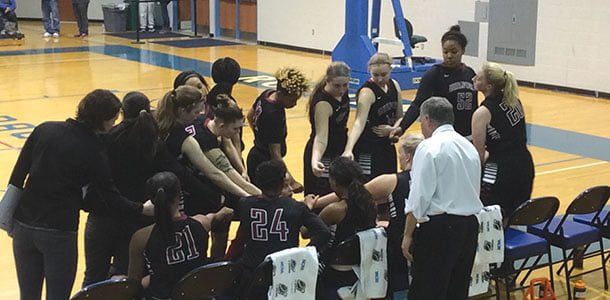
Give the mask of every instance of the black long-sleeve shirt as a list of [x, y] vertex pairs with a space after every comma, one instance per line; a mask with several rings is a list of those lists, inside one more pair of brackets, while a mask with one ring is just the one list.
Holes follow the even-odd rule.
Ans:
[[[155, 139], [137, 139], [137, 134], [132, 135], [134, 119], [128, 119], [115, 126], [105, 138], [113, 178], [121, 194], [130, 200], [141, 204], [150, 198], [146, 190], [146, 181], [157, 172], [168, 171], [176, 174], [180, 180], [184, 190], [189, 191], [192, 200], [201, 201], [208, 201], [208, 196], [213, 192], [182, 165], [178, 161], [169, 151], [164, 144]], [[99, 215], [113, 216], [112, 212], [108, 206], [99, 207], [103, 202], [97, 201], [99, 193], [87, 193], [85, 200], [88, 206], [98, 206], [97, 208], [89, 207]], [[95, 185], [93, 189], [98, 190]], [[155, 151], [150, 150], [154, 147]]]
[[24, 193], [15, 213], [15, 219], [27, 225], [45, 228], [69, 231], [76, 231], [78, 227], [79, 211], [83, 206], [83, 189], [92, 182], [98, 186], [101, 197], [112, 210], [126, 217], [138, 216], [142, 211], [142, 204], [129, 201], [120, 195], [113, 181], [105, 152], [103, 144], [96, 133], [83, 123], [69, 118], [64, 122], [46, 122], [36, 127], [27, 140], [18, 158], [9, 182], [16, 187], [24, 188]]
[[240, 228], [243, 232], [246, 245], [241, 261], [246, 267], [253, 268], [262, 262], [267, 255], [282, 250], [299, 246], [299, 229], [304, 225], [311, 234], [311, 245], [316, 246], [319, 252], [328, 242], [331, 236], [330, 230], [317, 215], [311, 212], [303, 202], [299, 202], [289, 197], [281, 197], [273, 199], [267, 199], [254, 196], [241, 199], [240, 203], [241, 221]]
[[464, 136], [470, 136], [472, 115], [478, 106], [478, 93], [474, 87], [472, 79], [476, 74], [471, 68], [463, 64], [457, 68], [447, 68], [440, 64], [434, 66], [426, 72], [420, 82], [415, 98], [401, 121], [400, 126], [403, 131], [410, 127], [415, 120], [419, 117], [421, 104], [430, 97], [435, 96], [445, 97], [453, 106], [455, 120], [454, 125], [455, 131]]

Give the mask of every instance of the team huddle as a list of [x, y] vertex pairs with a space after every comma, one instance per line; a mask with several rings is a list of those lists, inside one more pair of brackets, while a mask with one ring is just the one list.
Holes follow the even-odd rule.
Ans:
[[[146, 299], [170, 299], [175, 284], [190, 271], [207, 263], [230, 260], [244, 267], [239, 286], [222, 299], [267, 299], [267, 286], [248, 289], [257, 266], [271, 253], [299, 246], [300, 237], [307, 238], [319, 254], [321, 265], [315, 299], [340, 299], [336, 291], [359, 280], [351, 267], [333, 264], [338, 245], [359, 232], [379, 226], [387, 227], [387, 298], [393, 300], [396, 293], [408, 291], [409, 299], [466, 299], [477, 239], [478, 223], [474, 216], [485, 205], [500, 205], [506, 217], [531, 195], [534, 173], [532, 158], [526, 146], [525, 116], [513, 74], [492, 63], [485, 64], [478, 73], [461, 62], [468, 41], [456, 25], [442, 36], [443, 62], [429, 70], [422, 79], [415, 99], [404, 113], [399, 83], [391, 78], [392, 58], [382, 52], [371, 56], [368, 66], [371, 78], [358, 89], [356, 114], [352, 127], [348, 129], [350, 68], [343, 61], [330, 63], [323, 78], [310, 90], [310, 83], [297, 68], [282, 68], [276, 73], [277, 87], [263, 91], [244, 114], [232, 90], [240, 76], [240, 66], [233, 58], [218, 59], [210, 70], [215, 84], [212, 88], [201, 74], [194, 71], [181, 72], [154, 109], [144, 93], [130, 91], [121, 101], [109, 90], [93, 90], [79, 102], [76, 117], [62, 122], [46, 122], [36, 127], [24, 145], [10, 179], [10, 184], [25, 191], [14, 216], [13, 247], [22, 299], [40, 299], [44, 279], [47, 299], [68, 299], [74, 283], [78, 256], [76, 244], [80, 209], [89, 211], [85, 231], [85, 286], [121, 275], [143, 283]], [[303, 152], [304, 182], [299, 183], [283, 159], [289, 151], [286, 140], [288, 134], [286, 113], [309, 91], [307, 114], [312, 130]], [[244, 159], [243, 130], [252, 130], [255, 141]], [[419, 118], [422, 134], [403, 134]], [[230, 222], [239, 221], [236, 237], [228, 244]], [[293, 192], [306, 195], [299, 202], [293, 198]], [[486, 98], [479, 104], [478, 91]], [[123, 120], [114, 125], [120, 113]]]

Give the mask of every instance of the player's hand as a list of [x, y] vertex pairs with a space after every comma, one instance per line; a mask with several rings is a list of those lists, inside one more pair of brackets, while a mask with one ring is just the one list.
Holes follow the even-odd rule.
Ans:
[[391, 139], [394, 143], [398, 141], [398, 139], [402, 136], [403, 132], [401, 127], [399, 126], [398, 126], [391, 131], [389, 135], [390, 141]]
[[344, 151], [342, 155], [340, 156], [345, 157], [351, 160], [354, 160], [354, 155], [352, 151]]
[[408, 236], [404, 236], [403, 239], [402, 244], [401, 246], [404, 257], [410, 262], [412, 263], [413, 261], [413, 256], [411, 252], [412, 238], [411, 236], [407, 237]]
[[290, 187], [291, 187], [293, 192], [296, 193], [300, 193], [304, 191], [304, 189], [303, 185], [295, 180], [292, 180], [291, 184], [290, 182]]
[[151, 200], [147, 200], [143, 205], [142, 214], [146, 216], [154, 216], [154, 205]]
[[382, 137], [388, 137], [390, 134], [395, 128], [392, 126], [384, 124], [376, 126], [374, 126], [372, 130], [377, 136]]
[[317, 177], [321, 177], [323, 175], [325, 168], [324, 164], [321, 162], [320, 161], [312, 163], [312, 170], [313, 174]]
[[309, 194], [304, 197], [304, 202], [310, 210], [316, 207], [315, 206], [315, 205], [319, 197], [319, 196], [311, 194]]
[[223, 207], [217, 212], [218, 216], [221, 221], [231, 220], [233, 216], [234, 210], [228, 207]]

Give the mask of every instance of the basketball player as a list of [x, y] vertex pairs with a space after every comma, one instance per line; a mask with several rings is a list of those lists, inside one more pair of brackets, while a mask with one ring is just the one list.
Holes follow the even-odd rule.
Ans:
[[392, 60], [386, 53], [377, 53], [369, 59], [368, 67], [371, 77], [357, 92], [357, 108], [356, 119], [350, 132], [346, 146], [342, 155], [349, 158], [358, 161], [368, 179], [384, 174], [396, 172], [397, 168], [396, 150], [388, 135], [397, 127], [403, 114], [400, 95], [400, 87], [397, 81], [390, 78], [392, 69]]
[[347, 123], [349, 115], [349, 97], [347, 91], [351, 69], [343, 62], [334, 62], [328, 66], [325, 77], [316, 85], [311, 95], [308, 106], [309, 119], [311, 126], [311, 135], [305, 147], [303, 162], [304, 166], [304, 194], [324, 195], [331, 192], [327, 176], [324, 176], [325, 168], [324, 161], [328, 167], [332, 160], [341, 155], [347, 141]]

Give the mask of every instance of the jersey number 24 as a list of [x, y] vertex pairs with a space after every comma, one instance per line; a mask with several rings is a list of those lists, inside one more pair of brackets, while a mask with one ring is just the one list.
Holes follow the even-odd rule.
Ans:
[[280, 241], [287, 241], [289, 231], [287, 227], [286, 221], [282, 221], [283, 208], [276, 209], [273, 214], [273, 217], [270, 228], [268, 228], [268, 220], [267, 211], [262, 209], [254, 208], [250, 208], [250, 217], [252, 218], [251, 227], [251, 239], [254, 241], [269, 241], [269, 235], [278, 235]]

